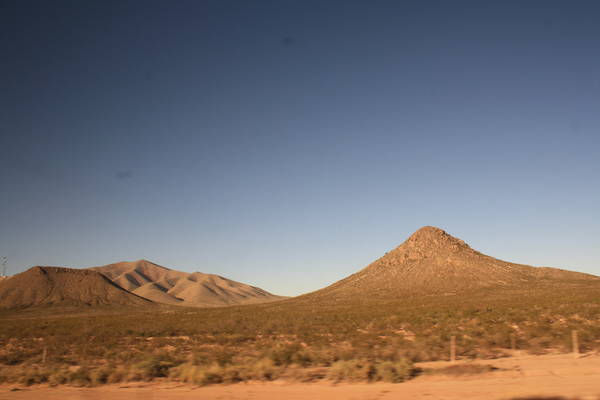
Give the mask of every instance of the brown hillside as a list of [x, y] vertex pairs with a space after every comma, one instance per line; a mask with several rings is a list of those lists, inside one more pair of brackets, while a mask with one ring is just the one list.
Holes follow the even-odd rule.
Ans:
[[402, 244], [360, 271], [325, 288], [301, 297], [303, 298], [336, 299], [352, 298], [361, 299], [378, 298], [400, 298], [406, 296], [433, 295], [450, 295], [467, 291], [485, 288], [494, 289], [553, 287], [559, 285], [563, 287], [593, 282], [600, 284], [600, 278], [592, 275], [551, 268], [541, 268], [506, 262], [483, 254], [471, 248], [464, 242], [435, 227], [427, 226], [420, 229]]
[[102, 275], [94, 271], [59, 267], [35, 266], [0, 283], [0, 308], [12, 308], [48, 305], [63, 305], [68, 306], [91, 305], [145, 306], [154, 305], [150, 301], [130, 293], [119, 287]]
[[117, 285], [138, 295], [157, 302], [176, 305], [202, 307], [224, 306], [229, 305], [263, 303], [283, 299], [259, 288], [230, 280], [217, 275], [201, 273], [199, 272], [189, 273], [173, 270], [150, 262], [144, 259], [132, 262], [121, 262], [91, 269], [100, 272]]

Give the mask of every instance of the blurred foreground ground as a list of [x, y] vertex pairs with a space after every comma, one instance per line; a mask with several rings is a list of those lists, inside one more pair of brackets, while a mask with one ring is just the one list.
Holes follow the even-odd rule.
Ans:
[[444, 369], [452, 365], [465, 366], [474, 363], [467, 361], [422, 363], [418, 365], [425, 373], [405, 383], [395, 384], [380, 383], [374, 384], [334, 384], [326, 382], [303, 384], [278, 381], [267, 383], [254, 383], [197, 387], [164, 383], [108, 385], [94, 388], [52, 387], [45, 386], [21, 388], [10, 385], [0, 386], [0, 400], [34, 399], [45, 400], [105, 400], [129, 400], [133, 399], [166, 400], [215, 399], [230, 400], [269, 400], [324, 399], [331, 400], [442, 399], [446, 400], [479, 399], [548, 398], [554, 396], [561, 396], [568, 399], [593, 400], [600, 399], [600, 354], [586, 354], [576, 357], [570, 353], [538, 356], [527, 355], [475, 362], [496, 367], [498, 370], [468, 374], [469, 368]]

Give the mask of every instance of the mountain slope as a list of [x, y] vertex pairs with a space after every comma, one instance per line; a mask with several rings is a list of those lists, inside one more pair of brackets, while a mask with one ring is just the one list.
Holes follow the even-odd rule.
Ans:
[[420, 229], [402, 244], [360, 271], [325, 288], [301, 297], [312, 299], [329, 299], [338, 300], [350, 298], [367, 298], [389, 299], [409, 296], [450, 295], [481, 289], [495, 289], [552, 287], [594, 283], [600, 284], [600, 278], [592, 275], [551, 268], [534, 267], [502, 261], [483, 254], [471, 248], [464, 242], [435, 227], [428, 226]]
[[26, 271], [0, 282], [0, 308], [9, 308], [39, 306], [44, 305], [61, 305], [74, 306], [85, 305], [96, 306], [100, 305], [109, 306], [152, 306], [152, 302], [128, 292], [115, 284], [99, 273], [94, 271], [59, 267], [35, 266]]
[[121, 262], [91, 269], [101, 273], [117, 285], [138, 295], [157, 302], [176, 305], [202, 307], [226, 306], [227, 305], [263, 303], [283, 299], [283, 297], [274, 295], [259, 288], [230, 280], [217, 275], [196, 272], [192, 273], [177, 271], [152, 263], [146, 260], [139, 260], [132, 262]]

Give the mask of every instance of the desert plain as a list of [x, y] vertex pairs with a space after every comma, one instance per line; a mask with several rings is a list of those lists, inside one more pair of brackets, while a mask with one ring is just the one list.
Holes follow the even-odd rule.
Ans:
[[90, 269], [38, 266], [0, 281], [0, 399], [281, 399], [596, 399], [600, 392], [600, 277], [554, 268], [528, 266], [507, 262], [482, 254], [439, 228], [423, 227], [397, 247], [358, 272], [318, 291], [290, 299], [216, 275], [175, 271], [144, 260], [118, 263]]

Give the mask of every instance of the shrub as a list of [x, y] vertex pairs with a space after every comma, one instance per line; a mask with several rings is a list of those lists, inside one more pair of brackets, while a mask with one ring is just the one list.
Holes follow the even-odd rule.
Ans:
[[256, 362], [252, 364], [247, 368], [243, 370], [242, 377], [245, 380], [266, 380], [268, 381], [276, 379], [280, 374], [280, 370], [276, 367], [272, 360], [266, 359], [261, 359]]
[[54, 373], [49, 376], [48, 382], [51, 386], [55, 386], [64, 384], [68, 383], [69, 379], [69, 373], [68, 369], [64, 368], [63, 368], [56, 370]]
[[331, 379], [337, 382], [346, 381], [371, 381], [376, 373], [375, 365], [365, 360], [348, 360], [346, 361], [338, 361], [332, 364], [328, 376]]
[[111, 376], [112, 370], [112, 369], [107, 367], [103, 367], [92, 371], [90, 374], [91, 381], [93, 385], [99, 385], [108, 383], [109, 377]]
[[7, 351], [0, 355], [0, 364], [6, 365], [10, 366], [20, 364], [32, 356], [26, 352], [19, 350], [14, 350], [12, 351]]
[[210, 384], [227, 383], [232, 383], [241, 380], [239, 377], [239, 373], [232, 367], [224, 367], [217, 364], [213, 364], [209, 366], [199, 366], [192, 363], [185, 363], [171, 370], [170, 377], [183, 382], [196, 384], [202, 386]]
[[24, 368], [17, 372], [16, 380], [20, 383], [26, 386], [30, 386], [35, 384], [39, 384], [48, 382], [50, 374], [50, 371], [41, 369], [37, 367], [33, 366]]
[[361, 381], [373, 382], [374, 381], [382, 381], [394, 383], [402, 382], [413, 376], [415, 370], [411, 361], [407, 359], [401, 359], [397, 361], [374, 361], [360, 360], [354, 360], [338, 361], [333, 364], [328, 374], [328, 378], [337, 382], [346, 381], [354, 382]]
[[225, 368], [218, 365], [218, 364], [214, 364], [207, 367], [199, 367], [196, 372], [193, 382], [199, 385], [203, 385], [223, 383], [224, 381], [224, 374]]
[[150, 380], [156, 377], [165, 377], [169, 375], [169, 370], [180, 363], [168, 353], [160, 353], [146, 356], [146, 358], [133, 366], [134, 379], [136, 378], [146, 380]]
[[106, 383], [118, 383], [124, 381], [128, 375], [128, 371], [124, 367], [120, 367], [112, 370], [106, 379]]
[[528, 345], [529, 345], [528, 350], [529, 354], [539, 355], [546, 354], [552, 342], [552, 338], [548, 336], [544, 336], [540, 337], [536, 337], [529, 340]]
[[77, 386], [87, 386], [91, 385], [92, 381], [89, 370], [85, 368], [78, 368], [68, 374], [68, 383]]
[[302, 346], [296, 342], [291, 344], [278, 344], [272, 349], [266, 352], [267, 357], [271, 359], [276, 365], [281, 366], [289, 365], [293, 363], [297, 363], [302, 365], [306, 365], [310, 363], [310, 358], [306, 355], [301, 354]]
[[381, 381], [393, 383], [397, 383], [402, 382], [410, 378], [414, 373], [414, 369], [413, 364], [408, 360], [404, 359], [395, 362], [387, 361], [380, 363], [376, 365], [376, 373], [374, 378]]

